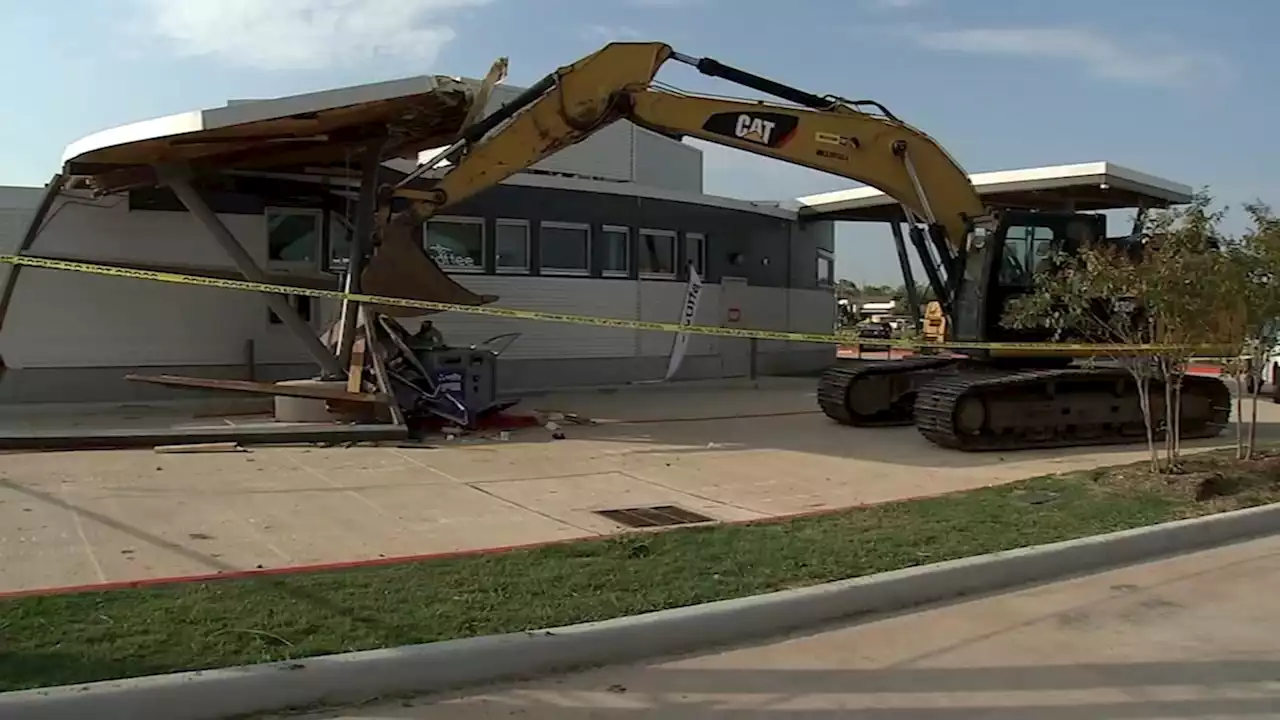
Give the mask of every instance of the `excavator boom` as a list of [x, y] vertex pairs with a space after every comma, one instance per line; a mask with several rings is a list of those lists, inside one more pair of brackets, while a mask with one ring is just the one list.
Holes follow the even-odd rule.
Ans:
[[[698, 60], [677, 53], [663, 43], [611, 43], [597, 52], [551, 74], [471, 130], [458, 149], [463, 153], [430, 194], [397, 219], [419, 222], [443, 207], [471, 196], [622, 119], [665, 135], [688, 136], [845, 177], [880, 190], [900, 203], [957, 251], [965, 243], [970, 223], [986, 213], [982, 201], [961, 167], [928, 135], [898, 120], [877, 104], [878, 112], [866, 112], [844, 100], [816, 96], [707, 59]], [[795, 103], [799, 106], [690, 95], [651, 87], [659, 68], [670, 59], [695, 66], [705, 74], [719, 76]]]

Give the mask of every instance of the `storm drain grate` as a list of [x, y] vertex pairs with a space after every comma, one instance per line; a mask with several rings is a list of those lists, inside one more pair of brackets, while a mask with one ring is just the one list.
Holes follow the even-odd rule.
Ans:
[[715, 522], [713, 518], [673, 505], [656, 506], [595, 511], [600, 516], [628, 527], [637, 528], [661, 527], [709, 522]]

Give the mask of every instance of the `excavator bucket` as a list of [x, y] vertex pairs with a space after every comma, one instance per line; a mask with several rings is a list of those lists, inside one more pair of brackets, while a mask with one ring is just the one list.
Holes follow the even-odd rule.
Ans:
[[[379, 241], [361, 275], [361, 290], [367, 294], [470, 306], [478, 306], [496, 302], [498, 296], [476, 294], [449, 277], [413, 238], [413, 227], [398, 223], [388, 223], [379, 229]], [[372, 311], [391, 317], [419, 317], [441, 311], [399, 306], [373, 306]]]
[[[497, 296], [476, 294], [450, 278], [414, 239], [411, 225], [395, 222], [384, 222], [378, 233], [379, 240], [361, 276], [361, 287], [364, 293], [386, 296], [460, 305], [477, 306], [496, 302]], [[503, 56], [493, 63], [472, 100], [471, 107], [461, 127], [466, 128], [473, 124], [482, 116], [494, 87], [505, 79], [508, 71], [508, 60]], [[440, 311], [398, 306], [376, 306], [374, 311], [390, 317], [419, 317]]]

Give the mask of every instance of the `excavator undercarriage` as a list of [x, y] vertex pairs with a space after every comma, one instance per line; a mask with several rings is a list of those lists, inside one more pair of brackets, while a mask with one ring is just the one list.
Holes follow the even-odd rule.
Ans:
[[[818, 402], [825, 415], [843, 424], [864, 427], [914, 424], [927, 439], [940, 446], [965, 451], [1013, 450], [1142, 442], [1147, 437], [1138, 384], [1130, 372], [1121, 367], [1006, 368], [980, 361], [925, 356], [900, 360], [843, 360], [826, 370], [819, 381]], [[1181, 383], [1179, 434], [1183, 439], [1208, 438], [1220, 434], [1230, 421], [1231, 393], [1217, 377], [1186, 376]], [[1164, 386], [1153, 378], [1148, 387], [1152, 415], [1157, 425], [1157, 438], [1164, 436]]]

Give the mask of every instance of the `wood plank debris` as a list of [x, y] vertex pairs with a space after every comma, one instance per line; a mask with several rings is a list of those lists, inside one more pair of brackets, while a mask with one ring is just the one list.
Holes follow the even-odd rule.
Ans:
[[158, 445], [153, 448], [155, 453], [168, 454], [209, 453], [230, 452], [248, 452], [237, 442], [222, 442], [200, 443], [168, 445]]
[[151, 375], [129, 374], [125, 376], [127, 380], [173, 386], [253, 393], [280, 396], [351, 402], [384, 403], [391, 401], [389, 397], [380, 393], [353, 393], [340, 389], [318, 386], [303, 386], [251, 381], [192, 377], [173, 375]]

